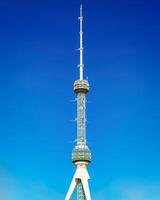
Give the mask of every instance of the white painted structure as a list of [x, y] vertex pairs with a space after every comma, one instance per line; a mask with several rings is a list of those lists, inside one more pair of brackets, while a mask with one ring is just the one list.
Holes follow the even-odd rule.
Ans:
[[70, 185], [69, 189], [65, 198], [65, 200], [70, 200], [72, 196], [75, 189], [76, 187], [77, 189], [77, 200], [91, 200], [91, 198], [89, 186], [88, 181], [90, 178], [87, 169], [88, 164], [91, 162], [91, 153], [86, 142], [86, 95], [88, 91], [89, 93], [89, 85], [88, 81], [83, 79], [83, 70], [84, 66], [83, 61], [83, 32], [82, 27], [83, 23], [82, 8], [82, 4], [80, 7], [80, 18], [79, 16], [80, 24], [80, 46], [79, 50], [80, 52], [80, 56], [79, 73], [80, 73], [79, 80], [76, 80], [74, 84], [74, 91], [77, 95], [77, 125], [77, 143], [75, 147], [72, 152], [72, 161], [76, 167], [76, 170]]

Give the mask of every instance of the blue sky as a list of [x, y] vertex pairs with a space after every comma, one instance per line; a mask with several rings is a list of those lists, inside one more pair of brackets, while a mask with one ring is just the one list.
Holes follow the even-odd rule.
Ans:
[[33, 1], [7, 1], [0, 1], [0, 110], [0, 199], [7, 200], [59, 200], [64, 198], [74, 172], [74, 168], [71, 162], [71, 153], [76, 135], [76, 124], [69, 121], [76, 117], [76, 104], [70, 101], [75, 98], [73, 91], [73, 83], [78, 77], [77, 65], [79, 61], [78, 53], [74, 50], [79, 47], [79, 26], [77, 18], [79, 14], [79, 5], [83, 2], [84, 14], [84, 48], [85, 77], [88, 76], [91, 88], [88, 95], [87, 114], [88, 121], [87, 128], [87, 135], [88, 143], [92, 152], [92, 162], [89, 168], [91, 179], [90, 184], [93, 200], [160, 200], [160, 91], [160, 61], [159, 56], [160, 36], [160, 5], [158, 1], [131, 0], [109, 1], [78, 1], [51, 1], [47, 0]]

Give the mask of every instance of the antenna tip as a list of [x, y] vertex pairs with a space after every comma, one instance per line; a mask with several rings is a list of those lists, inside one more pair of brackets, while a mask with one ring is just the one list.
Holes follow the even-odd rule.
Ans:
[[82, 3], [80, 6], [80, 16], [82, 16]]
[[81, 3], [80, 8], [80, 9], [82, 13], [82, 9], [83, 7]]

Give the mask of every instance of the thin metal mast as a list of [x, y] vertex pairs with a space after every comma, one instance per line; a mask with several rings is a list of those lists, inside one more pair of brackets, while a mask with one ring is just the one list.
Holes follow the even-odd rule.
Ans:
[[79, 63], [80, 71], [80, 80], [83, 80], [83, 69], [84, 65], [83, 62], [83, 21], [82, 8], [82, 4], [80, 7], [80, 18], [79, 16], [80, 24], [80, 33], [79, 31], [80, 37], [80, 49], [79, 47], [80, 55], [80, 65]]

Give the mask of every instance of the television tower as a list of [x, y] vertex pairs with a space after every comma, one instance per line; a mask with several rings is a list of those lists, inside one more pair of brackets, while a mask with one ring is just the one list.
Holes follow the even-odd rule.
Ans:
[[75, 189], [77, 186], [77, 200], [91, 200], [91, 198], [88, 181], [90, 178], [87, 169], [88, 164], [91, 162], [91, 153], [88, 147], [86, 139], [86, 95], [89, 91], [89, 84], [87, 80], [83, 79], [83, 70], [84, 66], [83, 61], [83, 26], [82, 5], [80, 7], [80, 18], [79, 16], [80, 24], [80, 48], [78, 49], [80, 53], [80, 64], [78, 65], [79, 69], [80, 76], [79, 79], [74, 82], [74, 92], [76, 93], [77, 97], [77, 143], [72, 152], [72, 161], [74, 164], [76, 168], [76, 170], [71, 183], [67, 194], [65, 198], [65, 200], [70, 200]]

